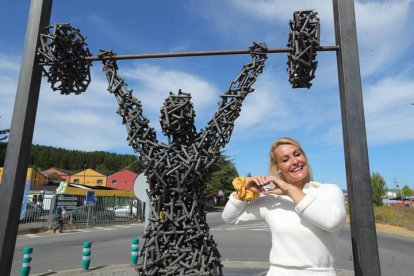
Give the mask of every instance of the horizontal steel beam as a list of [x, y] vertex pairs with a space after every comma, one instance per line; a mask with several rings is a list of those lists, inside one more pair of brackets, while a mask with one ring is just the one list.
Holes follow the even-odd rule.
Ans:
[[[115, 55], [110, 57], [108, 56], [93, 56], [85, 57], [85, 60], [92, 61], [104, 60], [111, 59], [119, 60], [132, 59], [140, 59], [159, 58], [180, 57], [201, 56], [224, 55], [248, 54], [251, 52], [247, 49], [243, 49], [241, 50], [225, 50], [207, 51], [185, 52], [158, 53], [152, 54], [139, 54], [119, 55]], [[287, 53], [292, 51], [292, 48], [269, 48], [267, 53]], [[339, 46], [321, 46], [317, 48], [317, 51], [337, 51], [339, 48]]]

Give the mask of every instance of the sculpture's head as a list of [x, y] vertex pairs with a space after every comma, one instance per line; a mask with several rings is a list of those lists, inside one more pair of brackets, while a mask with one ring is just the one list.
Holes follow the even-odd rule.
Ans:
[[171, 92], [169, 97], [165, 101], [163, 106], [160, 111], [161, 111], [160, 122], [163, 133], [169, 137], [173, 142], [177, 142], [187, 144], [191, 143], [195, 140], [196, 130], [194, 123], [195, 113], [193, 106], [191, 102], [191, 96], [189, 93], [185, 93], [179, 90], [177, 95]]

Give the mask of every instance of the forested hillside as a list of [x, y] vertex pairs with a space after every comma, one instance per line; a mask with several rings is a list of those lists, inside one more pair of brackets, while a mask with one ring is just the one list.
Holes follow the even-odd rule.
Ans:
[[[46, 146], [32, 145], [32, 147], [29, 165], [43, 170], [53, 167], [60, 168], [76, 172], [83, 170], [85, 168], [91, 168], [105, 175], [111, 174], [131, 165], [128, 169], [137, 173], [142, 172], [142, 167], [137, 160], [137, 155], [118, 154], [101, 151], [87, 152], [76, 150], [71, 150]], [[6, 143], [0, 143], [0, 166], [4, 165], [5, 154], [7, 145]]]
[[[81, 171], [85, 168], [91, 168], [105, 175], [109, 175], [118, 171], [131, 165], [128, 169], [137, 173], [142, 173], [142, 166], [135, 155], [118, 154], [101, 151], [87, 152], [76, 150], [71, 150], [60, 148], [56, 148], [48, 146], [32, 145], [31, 155], [30, 159], [29, 166], [38, 168], [41, 170], [45, 170], [51, 167], [61, 168], [75, 172]], [[239, 175], [233, 163], [227, 155], [222, 154], [216, 164], [212, 169], [212, 173], [209, 179], [206, 179], [207, 184], [206, 191], [206, 196], [211, 196], [216, 195], [219, 190], [223, 190], [228, 195], [233, 189], [232, 180]], [[4, 166], [5, 155], [7, 144], [0, 142], [0, 167]]]

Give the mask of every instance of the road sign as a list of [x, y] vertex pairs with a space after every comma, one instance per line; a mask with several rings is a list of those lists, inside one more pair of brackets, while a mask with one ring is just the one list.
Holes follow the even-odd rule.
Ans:
[[150, 202], [146, 191], [149, 187], [146, 176], [142, 173], [135, 179], [134, 184], [134, 192], [137, 198], [143, 202], [144, 204], [145, 229], [148, 226], [149, 222], [149, 206]]
[[66, 210], [71, 210], [77, 207], [77, 197], [75, 196], [58, 196], [57, 199], [57, 206], [61, 206], [62, 207], [64, 206], [68, 209]]
[[147, 187], [148, 189], [147, 179], [143, 172], [135, 179], [134, 184], [134, 192], [137, 198], [142, 201], [144, 202], [148, 200], [148, 196], [146, 192]]
[[89, 205], [94, 205], [96, 203], [95, 198], [95, 191], [93, 190], [87, 190], [86, 195], [86, 204]]

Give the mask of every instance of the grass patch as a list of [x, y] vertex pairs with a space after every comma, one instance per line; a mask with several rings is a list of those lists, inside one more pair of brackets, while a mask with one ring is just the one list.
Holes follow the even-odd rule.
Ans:
[[414, 231], [414, 208], [403, 208], [391, 206], [374, 206], [375, 222], [379, 223], [392, 225], [409, 229]]

